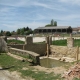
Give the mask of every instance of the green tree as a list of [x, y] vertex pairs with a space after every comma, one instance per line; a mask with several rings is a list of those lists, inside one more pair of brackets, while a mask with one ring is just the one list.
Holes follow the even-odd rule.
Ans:
[[29, 29], [28, 25], [25, 29], [27, 32]]
[[51, 26], [55, 25], [54, 24], [54, 20], [52, 18], [51, 22]]
[[57, 21], [54, 21], [52, 18], [51, 23], [52, 24], [48, 24], [44, 26], [47, 27], [52, 27], [53, 25], [53, 27], [56, 26], [57, 26]]
[[5, 35], [7, 36], [11, 36], [11, 34], [8, 30]]
[[20, 34], [23, 35], [24, 35], [24, 28], [21, 28], [20, 30]]
[[57, 21], [54, 21], [54, 26], [57, 26]]
[[17, 29], [17, 34], [20, 34], [20, 29]]

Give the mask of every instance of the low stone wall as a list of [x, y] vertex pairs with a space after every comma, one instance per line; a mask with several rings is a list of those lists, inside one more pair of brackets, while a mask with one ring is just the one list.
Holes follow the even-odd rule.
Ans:
[[23, 49], [24, 44], [10, 44], [6, 45], [9, 46], [13, 48], [22, 49]]
[[25, 45], [25, 50], [32, 51], [37, 53], [41, 55], [44, 55], [47, 49], [47, 44], [45, 43], [43, 44], [37, 44]]
[[[64, 57], [62, 56], [66, 57], [75, 58], [76, 60], [77, 47], [68, 48], [67, 46], [58, 46], [52, 45], [50, 46], [51, 52], [51, 54], [55, 57]], [[80, 61], [80, 46], [79, 48], [79, 57], [78, 55]]]
[[41, 55], [44, 55], [46, 51], [46, 48], [47, 44], [46, 43], [42, 44], [38, 44], [35, 43], [31, 44], [12, 44], [8, 45], [10, 44], [7, 45], [10, 46], [10, 47], [20, 49], [25, 50], [32, 51]]
[[23, 50], [14, 48], [10, 48], [10, 46], [8, 49], [10, 53], [14, 54], [27, 56], [31, 58], [32, 60], [33, 58], [33, 62], [36, 64], [40, 64], [39, 54], [38, 54], [34, 52]]

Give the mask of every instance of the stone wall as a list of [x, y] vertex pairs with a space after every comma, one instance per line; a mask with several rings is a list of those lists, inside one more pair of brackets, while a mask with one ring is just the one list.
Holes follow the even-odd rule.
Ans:
[[8, 46], [13, 47], [11, 48], [23, 49], [24, 44], [8, 44]]
[[40, 64], [39, 54], [37, 54], [37, 53], [25, 50], [18, 49], [14, 48], [9, 48], [11, 47], [8, 48], [10, 53], [19, 55], [23, 55], [29, 57], [31, 58], [29, 59], [32, 59], [35, 64]]
[[9, 46], [13, 48], [15, 48], [25, 50], [32, 51], [37, 53], [41, 55], [44, 55], [46, 51], [46, 48], [47, 44], [46, 43], [42, 44], [37, 44], [33, 43], [35, 44], [31, 44], [27, 45], [29, 44], [24, 45], [26, 44], [23, 44], [19, 45], [21, 44], [8, 45]]
[[69, 48], [74, 47], [74, 38], [70, 37], [71, 38], [67, 38], [67, 47]]
[[25, 50], [27, 50], [35, 52], [41, 55], [44, 55], [46, 51], [47, 45], [46, 43], [42, 44], [35, 44], [25, 45]]
[[[50, 46], [51, 52], [51, 54], [55, 57], [64, 57], [62, 56], [67, 57], [75, 58], [76, 60], [77, 47], [68, 48], [67, 46], [58, 46], [52, 45]], [[79, 61], [80, 59], [80, 46], [79, 48]]]
[[8, 51], [7, 47], [7, 43], [5, 41], [1, 36], [0, 38], [0, 52], [7, 52]]

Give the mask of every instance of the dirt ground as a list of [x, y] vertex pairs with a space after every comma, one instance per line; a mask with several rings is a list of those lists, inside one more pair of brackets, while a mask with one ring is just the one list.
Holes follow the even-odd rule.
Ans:
[[7, 70], [0, 70], [0, 80], [27, 80], [29, 79], [25, 79], [21, 78], [20, 74], [18, 72], [14, 71], [15, 72], [10, 72]]
[[[11, 72], [3, 70], [1, 70], [0, 73], [0, 80], [35, 80], [29, 77], [26, 77], [26, 79], [23, 79], [20, 75], [20, 73], [16, 72], [17, 71]], [[33, 71], [38, 72], [39, 71], [43, 71], [47, 73], [48, 74], [54, 72], [55, 74], [59, 74], [63, 75], [65, 71], [66, 72], [68, 70], [63, 67], [59, 67], [49, 68], [42, 67], [38, 65], [37, 66], [33, 66], [34, 70], [33, 68]], [[22, 60], [22, 57], [9, 53], [8, 54], [8, 55], [15, 58], [19, 60]], [[22, 68], [25, 70], [27, 68]]]

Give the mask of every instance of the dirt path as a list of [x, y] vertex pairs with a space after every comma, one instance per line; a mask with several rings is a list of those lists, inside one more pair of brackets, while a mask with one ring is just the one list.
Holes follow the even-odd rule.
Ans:
[[18, 72], [14, 71], [15, 72], [10, 72], [7, 70], [0, 70], [0, 80], [29, 80], [27, 79], [23, 79]]

